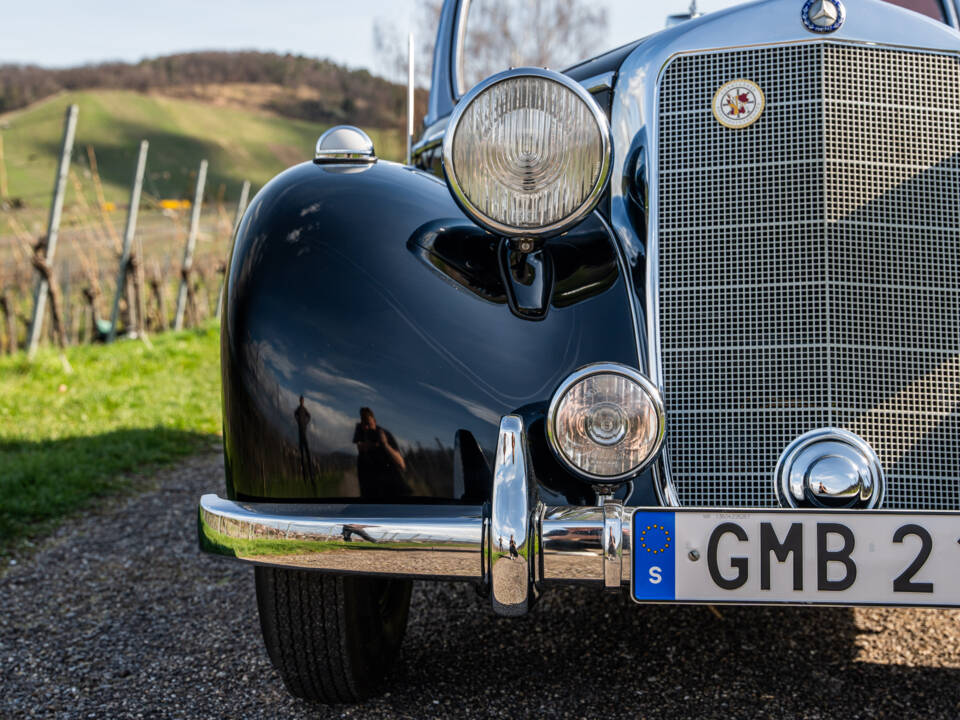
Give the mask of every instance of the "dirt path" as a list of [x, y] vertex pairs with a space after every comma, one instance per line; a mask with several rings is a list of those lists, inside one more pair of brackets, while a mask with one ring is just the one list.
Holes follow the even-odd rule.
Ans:
[[0, 580], [0, 718], [39, 717], [73, 718], [486, 717], [845, 717], [960, 717], [960, 611], [729, 608], [720, 620], [703, 607], [636, 607], [621, 598], [578, 587], [552, 592], [527, 618], [499, 619], [465, 585], [419, 585], [400, 667], [391, 676], [386, 696], [359, 707], [313, 708], [290, 698], [269, 664], [260, 637], [249, 567], [200, 555], [195, 542], [195, 501], [202, 492], [222, 489], [222, 460], [208, 455], [161, 474], [159, 490], [133, 498], [107, 512], [67, 524], [34, 556], [9, 569]]

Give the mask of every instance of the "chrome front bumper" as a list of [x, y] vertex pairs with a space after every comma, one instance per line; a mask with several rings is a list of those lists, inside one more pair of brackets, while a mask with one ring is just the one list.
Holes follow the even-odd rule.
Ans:
[[524, 614], [542, 587], [562, 583], [594, 583], [615, 591], [630, 583], [630, 519], [632, 510], [613, 500], [594, 507], [546, 507], [537, 501], [530, 475], [523, 424], [517, 415], [501, 419], [492, 501], [482, 506], [258, 503], [229, 501], [212, 494], [200, 498], [198, 530], [201, 550], [257, 564], [329, 572], [444, 580], [471, 580], [489, 589], [495, 612], [509, 616]]

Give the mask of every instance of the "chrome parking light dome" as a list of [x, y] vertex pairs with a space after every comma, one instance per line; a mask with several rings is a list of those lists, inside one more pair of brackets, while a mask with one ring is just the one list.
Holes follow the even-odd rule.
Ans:
[[373, 141], [364, 131], [356, 127], [348, 125], [339, 125], [326, 130], [317, 141], [314, 162], [319, 163], [374, 163], [377, 159], [374, 149]]

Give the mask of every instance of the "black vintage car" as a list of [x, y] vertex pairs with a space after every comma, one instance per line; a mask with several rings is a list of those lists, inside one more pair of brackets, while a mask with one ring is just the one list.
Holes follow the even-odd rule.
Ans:
[[[554, 583], [589, 583], [648, 602], [960, 606], [960, 141], [960, 38], [955, 0], [773, 0], [742, 4], [656, 30], [616, 22], [639, 39], [559, 72], [534, 66], [502, 69], [469, 88], [483, 58], [470, 27], [484, 0], [446, 0], [439, 19], [426, 128], [408, 166], [379, 160], [362, 130], [341, 125], [319, 138], [315, 158], [277, 176], [255, 197], [239, 226], [228, 275], [221, 335], [226, 495], [201, 498], [198, 528], [203, 549], [256, 564], [256, 590], [266, 649], [293, 694], [327, 702], [355, 700], [374, 692], [402, 642], [413, 579], [472, 581], [500, 615], [521, 615]], [[525, 59], [511, 50], [501, 69]]]

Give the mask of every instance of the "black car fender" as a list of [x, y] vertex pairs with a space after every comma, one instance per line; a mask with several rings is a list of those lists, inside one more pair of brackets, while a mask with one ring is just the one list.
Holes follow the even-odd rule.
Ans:
[[[613, 236], [596, 213], [568, 233], [545, 243], [539, 265], [524, 265], [501, 240], [476, 226], [460, 211], [442, 180], [413, 168], [379, 160], [371, 164], [299, 164], [271, 180], [252, 201], [239, 226], [228, 271], [221, 339], [224, 437], [228, 494], [238, 499], [337, 500], [384, 502], [481, 502], [488, 499], [500, 416], [520, 411], [526, 419], [534, 469], [546, 503], [578, 503], [594, 497], [589, 486], [566, 473], [548, 451], [542, 418], [553, 391], [569, 373], [591, 362], [608, 361], [639, 367], [631, 304]], [[525, 316], [510, 299], [524, 290], [525, 277], [549, 267], [549, 289], [540, 312]]]

